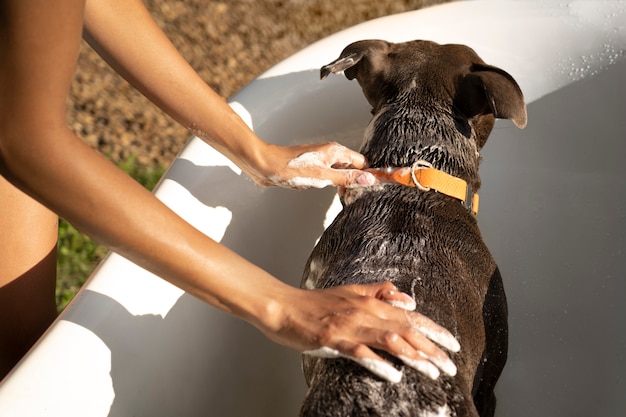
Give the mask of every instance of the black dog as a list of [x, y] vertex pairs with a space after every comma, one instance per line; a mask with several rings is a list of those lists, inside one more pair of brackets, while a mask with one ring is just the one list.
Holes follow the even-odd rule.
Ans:
[[[434, 320], [452, 332], [461, 344], [461, 351], [450, 354], [458, 369], [454, 377], [445, 375], [433, 380], [389, 355], [385, 357], [404, 373], [400, 383], [387, 382], [347, 359], [329, 359], [304, 355], [303, 366], [309, 389], [301, 411], [302, 416], [493, 416], [495, 408], [494, 388], [506, 361], [508, 340], [506, 299], [499, 270], [481, 237], [473, 212], [477, 211], [475, 192], [481, 187], [478, 172], [480, 152], [497, 118], [511, 119], [520, 129], [526, 125], [526, 108], [521, 90], [512, 77], [501, 69], [488, 65], [471, 49], [462, 45], [440, 45], [426, 40], [394, 44], [380, 40], [367, 40], [354, 43], [345, 48], [338, 59], [320, 69], [322, 78], [343, 71], [348, 79], [357, 79], [372, 109], [373, 118], [366, 130], [362, 150], [371, 168], [379, 168], [379, 176], [392, 180], [397, 172], [413, 187], [390, 182], [373, 187], [347, 190], [343, 210], [323, 235], [310, 257], [303, 278], [302, 287], [321, 288], [346, 284], [363, 284], [388, 280], [416, 299], [418, 311]], [[449, 180], [462, 188], [453, 190], [445, 183]], [[390, 167], [414, 167], [394, 171]]]

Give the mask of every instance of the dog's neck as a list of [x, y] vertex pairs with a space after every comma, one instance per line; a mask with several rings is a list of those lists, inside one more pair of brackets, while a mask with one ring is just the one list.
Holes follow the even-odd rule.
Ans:
[[443, 109], [426, 106], [410, 106], [399, 104], [384, 105], [375, 115], [366, 130], [361, 151], [367, 159], [371, 167], [378, 168], [410, 166], [417, 161], [422, 160], [428, 161], [433, 167], [466, 181], [476, 191], [481, 187], [478, 172], [480, 157], [473, 130], [469, 127], [466, 132], [461, 131], [455, 121], [454, 115], [450, 113], [448, 117], [441, 117]]

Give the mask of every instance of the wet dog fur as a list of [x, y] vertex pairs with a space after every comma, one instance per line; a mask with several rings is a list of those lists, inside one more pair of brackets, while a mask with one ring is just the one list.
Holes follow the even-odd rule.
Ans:
[[[332, 417], [363, 416], [413, 416], [417, 417], [458, 416], [493, 416], [495, 411], [494, 388], [506, 361], [508, 338], [506, 297], [498, 267], [483, 241], [474, 215], [455, 199], [440, 193], [390, 183], [350, 192], [350, 201], [323, 234], [308, 260], [301, 284], [308, 289], [350, 284], [364, 284], [388, 280], [417, 300], [417, 310], [450, 330], [461, 344], [461, 351], [449, 354], [459, 369], [455, 377], [442, 374], [436, 381], [408, 367], [389, 355], [384, 356], [404, 373], [401, 382], [394, 384], [381, 379], [349, 360], [303, 356], [303, 369], [309, 389], [301, 410], [301, 416]], [[463, 179], [476, 191], [481, 187], [478, 171], [481, 150], [497, 118], [511, 119], [521, 129], [527, 124], [526, 108], [521, 90], [513, 78], [503, 70], [486, 64], [471, 48], [463, 45], [442, 45], [427, 41], [414, 41], [395, 44], [380, 40], [367, 40], [352, 43], [344, 49], [339, 58], [321, 69], [321, 76], [343, 72], [349, 80], [356, 79], [372, 109], [373, 117], [365, 132], [361, 150], [371, 167], [407, 167], [420, 160], [428, 161], [436, 168]]]

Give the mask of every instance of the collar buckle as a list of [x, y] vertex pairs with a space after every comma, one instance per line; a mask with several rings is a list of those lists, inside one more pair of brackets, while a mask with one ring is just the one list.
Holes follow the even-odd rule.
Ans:
[[476, 217], [478, 210], [478, 203], [477, 199], [478, 195], [474, 191], [472, 187], [467, 183], [466, 188], [465, 199], [461, 201], [462, 205]]

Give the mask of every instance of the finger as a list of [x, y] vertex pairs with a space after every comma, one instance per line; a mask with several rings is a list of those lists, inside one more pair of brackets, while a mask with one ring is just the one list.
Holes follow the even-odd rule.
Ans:
[[285, 188], [296, 189], [323, 188], [334, 185], [333, 180], [323, 179], [319, 177], [293, 177], [286, 179], [273, 179], [272, 184], [278, 186]]
[[412, 297], [405, 293], [398, 291], [396, 287], [390, 282], [384, 283], [376, 294], [375, 297], [390, 304], [394, 306], [406, 310], [411, 311], [415, 310], [416, 306], [417, 306], [415, 301]]
[[331, 180], [335, 186], [351, 188], [356, 187], [370, 186], [378, 183], [377, 178], [373, 175], [371, 173], [354, 169], [340, 169], [330, 168], [327, 173]]
[[413, 329], [405, 329], [401, 332], [396, 333], [390, 330], [382, 331], [371, 329], [370, 331], [376, 332], [375, 344], [367, 344], [373, 347], [387, 351], [400, 359], [407, 365], [428, 376], [433, 379], [438, 378], [440, 374], [438, 368], [449, 375], [454, 376], [457, 371], [456, 367], [447, 354], [440, 349], [432, 342], [419, 332]]
[[[397, 333], [390, 331], [382, 331], [371, 328], [361, 331], [361, 336], [366, 339], [373, 339], [366, 345], [379, 349], [387, 351], [402, 360], [404, 364], [412, 368], [434, 380], [440, 376], [440, 369], [447, 374], [453, 376], [456, 374], [456, 367], [444, 352], [439, 349], [422, 335], [418, 333], [413, 334], [412, 337], [406, 338]], [[368, 348], [352, 354], [348, 353], [348, 355], [354, 356], [356, 360], [364, 361], [374, 366], [380, 366], [381, 358]], [[417, 339], [419, 343], [415, 344]], [[407, 339], [412, 339], [411, 342]]]
[[402, 355], [398, 357], [401, 359], [404, 364], [412, 368], [434, 380], [436, 380], [440, 376], [440, 372], [438, 368], [432, 363], [426, 359], [413, 359]]
[[370, 172], [361, 171], [366, 165], [365, 157], [361, 154], [334, 142], [321, 145], [303, 145], [298, 147], [286, 148], [291, 152], [297, 151], [286, 164], [287, 171], [273, 177], [268, 181], [272, 184], [290, 188], [321, 188], [331, 185], [349, 187], [374, 185], [378, 183], [377, 177]]
[[456, 339], [449, 331], [435, 323], [422, 314], [415, 312], [405, 312], [406, 318], [414, 329], [415, 329], [429, 339], [452, 352], [458, 352], [460, 349], [460, 344]]
[[297, 147], [285, 148], [292, 152], [296, 152], [288, 162], [287, 166], [293, 168], [317, 166], [322, 166], [340, 169], [351, 168], [359, 170], [365, 168], [366, 164], [365, 157], [361, 154], [335, 142], [330, 142], [320, 145], [302, 145]]
[[393, 283], [389, 281], [375, 283], [355, 285], [347, 285], [343, 287], [359, 295], [364, 296], [372, 297], [380, 300], [393, 299], [398, 291], [397, 287]]
[[321, 175], [328, 176], [335, 186], [347, 187], [366, 186], [374, 185], [378, 183], [376, 176], [370, 172], [360, 170], [365, 168], [367, 164], [363, 155], [337, 143], [333, 142], [325, 145], [326, 147], [323, 153], [324, 166], [329, 168], [327, 172]]
[[458, 370], [447, 354], [437, 347], [434, 342], [456, 353], [460, 348], [458, 341], [445, 329], [419, 313], [411, 313], [416, 307], [415, 300], [407, 294], [398, 291], [391, 282], [378, 284], [374, 284], [370, 289], [377, 292], [375, 297], [404, 310], [404, 314], [411, 327], [405, 338], [421, 357], [411, 357], [404, 355], [397, 355], [407, 365], [433, 378], [437, 378], [440, 373], [434, 369], [433, 364], [449, 375], [454, 376]]
[[[440, 374], [439, 369], [449, 375], [454, 376], [458, 370], [447, 354], [417, 329], [402, 324], [394, 326], [389, 320], [383, 318], [379, 321], [370, 319], [368, 326], [355, 327], [357, 339], [367, 346], [385, 351], [397, 357], [409, 366], [433, 379], [438, 378]], [[346, 355], [358, 358], [368, 358], [374, 360], [383, 360], [368, 348], [355, 351], [346, 351], [345, 346], [353, 346], [344, 344], [344, 348], [338, 347], [339, 351]], [[376, 285], [380, 287], [389, 287], [389, 285]], [[404, 315], [409, 313], [405, 311], [400, 312]]]
[[[323, 347], [316, 349], [303, 352], [304, 354], [324, 358], [346, 358], [352, 360], [379, 377], [393, 383], [397, 383], [401, 381], [402, 377], [402, 372], [385, 361], [364, 345], [362, 345], [361, 352], [362, 356], [357, 357], [350, 354], [343, 353], [338, 350], [327, 347]], [[358, 345], [353, 345], [349, 350], [354, 351], [358, 350]], [[346, 348], [345, 343], [343, 348]]]
[[[446, 329], [439, 325], [420, 313], [414, 312], [415, 313], [405, 314], [407, 319], [413, 327], [430, 339], [453, 352], [458, 352], [460, 349], [460, 345], [454, 336]], [[391, 282], [381, 283], [376, 293], [375, 297], [392, 305], [411, 312], [415, 310], [416, 306], [416, 302], [412, 297], [405, 293], [399, 292]]]
[[326, 162], [328, 166], [334, 168], [354, 168], [358, 170], [362, 169], [366, 167], [366, 158], [361, 154], [335, 142], [331, 143], [327, 144], [326, 156], [327, 154]]
[[347, 286], [347, 288], [361, 295], [373, 297], [403, 309], [404, 320], [396, 315], [389, 315], [384, 317], [391, 320], [405, 321], [413, 328], [429, 339], [437, 343], [441, 346], [453, 352], [458, 352], [460, 349], [460, 344], [450, 332], [427, 317], [417, 312], [411, 311], [415, 309], [415, 301], [407, 294], [398, 291], [394, 284], [388, 281], [386, 282], [364, 285]]
[[445, 373], [451, 376], [456, 375], [457, 371], [456, 365], [452, 361], [448, 355], [443, 351], [431, 340], [415, 329], [411, 329], [410, 333], [403, 335], [404, 340], [406, 340], [417, 353], [415, 356], [401, 355], [397, 355], [406, 364], [432, 377], [431, 372], [432, 368], [427, 366], [426, 362], [430, 363]]
[[[419, 348], [418, 352], [424, 359], [417, 358], [413, 359], [405, 356], [398, 357], [407, 365], [429, 376], [435, 380], [439, 375], [438, 367], [449, 375], [454, 376], [457, 371], [456, 367], [446, 354], [436, 347], [430, 340], [436, 341], [441, 339], [440, 335], [434, 336], [426, 331], [430, 338], [424, 334], [424, 328], [415, 331], [419, 331], [421, 336], [426, 340], [420, 340], [419, 345], [413, 345], [414, 347]], [[410, 299], [407, 301], [385, 300], [390, 304], [394, 306], [409, 311], [416, 309], [416, 304], [415, 300], [406, 294], [402, 293], [397, 293]], [[449, 347], [456, 348], [456, 338], [453, 342], [449, 343]], [[424, 349], [430, 344], [430, 350]], [[432, 365], [431, 360], [436, 366]]]

